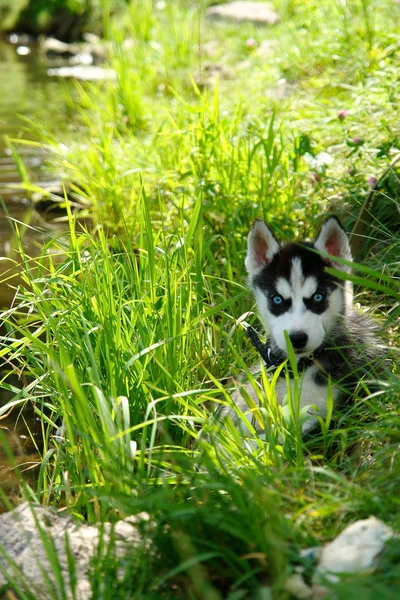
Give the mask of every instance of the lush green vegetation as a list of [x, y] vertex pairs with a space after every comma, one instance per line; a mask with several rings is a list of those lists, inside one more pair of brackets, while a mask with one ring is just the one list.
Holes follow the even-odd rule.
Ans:
[[[214, 431], [209, 415], [217, 402], [229, 402], [230, 388], [222, 382], [255, 360], [240, 324], [256, 321], [244, 274], [245, 237], [254, 217], [263, 217], [282, 238], [315, 233], [326, 211], [337, 213], [351, 230], [365, 204], [363, 242], [359, 258], [368, 269], [354, 269], [360, 302], [372, 306], [392, 347], [399, 342], [399, 179], [395, 168], [388, 168], [400, 147], [397, 25], [394, 15], [400, 8], [395, 2], [276, 1], [282, 23], [271, 29], [208, 22], [201, 16], [207, 4], [178, 2], [153, 3], [149, 0], [129, 6], [124, 20], [134, 48], [124, 47], [120, 30], [110, 28], [116, 81], [79, 88], [80, 123], [61, 139], [53, 132], [39, 132], [50, 163], [71, 183], [71, 206], [66, 201], [71, 237], [51, 240], [38, 261], [24, 257], [26, 287], [18, 292], [19, 303], [2, 316], [9, 331], [2, 341], [1, 355], [23, 372], [28, 383], [15, 391], [14, 405], [33, 402], [43, 422], [43, 458], [37, 489], [28, 491], [31, 497], [91, 520], [112, 519], [146, 509], [155, 523], [145, 531], [155, 551], [133, 552], [125, 577], [118, 581], [114, 562], [101, 561], [93, 568], [93, 598], [268, 598], [286, 598], [282, 583], [300, 560], [298, 549], [328, 541], [350, 521], [373, 514], [400, 530], [398, 509], [400, 388], [397, 361], [377, 392], [339, 411], [307, 440], [302, 440], [296, 425], [284, 424], [279, 411], [266, 408], [267, 442], [247, 445], [230, 424], [221, 436]], [[340, 592], [340, 598], [397, 598], [400, 576], [395, 558], [373, 575], [358, 576]], [[201, 426], [207, 425], [210, 437], [197, 441]], [[108, 591], [99, 591], [99, 581], [106, 576]], [[384, 174], [367, 205], [372, 186]], [[82, 224], [82, 217], [91, 217], [88, 231]], [[368, 381], [361, 386], [368, 395]]]
[[103, 32], [104, 18], [110, 16], [118, 18], [122, 15], [126, 5], [126, 0], [13, 0], [0, 0], [0, 31], [15, 31], [37, 35], [42, 34], [53, 35], [60, 39], [71, 41], [81, 37], [84, 32]]

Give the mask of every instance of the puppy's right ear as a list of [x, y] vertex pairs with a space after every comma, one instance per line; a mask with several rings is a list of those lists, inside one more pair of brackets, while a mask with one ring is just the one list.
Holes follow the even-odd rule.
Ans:
[[256, 220], [252, 228], [248, 237], [248, 249], [247, 256], [245, 260], [246, 269], [250, 277], [257, 275], [264, 267], [270, 263], [274, 256], [274, 255], [278, 253], [280, 248], [279, 244], [269, 227], [261, 220]]

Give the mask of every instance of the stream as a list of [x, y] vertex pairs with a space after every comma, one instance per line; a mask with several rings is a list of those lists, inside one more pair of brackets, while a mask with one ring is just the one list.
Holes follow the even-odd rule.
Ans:
[[[69, 117], [64, 92], [69, 83], [61, 79], [51, 78], [46, 74], [48, 68], [37, 47], [26, 39], [13, 35], [10, 40], [0, 39], [0, 195], [6, 207], [0, 207], [0, 310], [9, 308], [12, 304], [17, 287], [22, 283], [19, 274], [17, 242], [9, 219], [17, 223], [25, 252], [32, 257], [39, 255], [43, 244], [53, 235], [61, 233], [61, 226], [55, 221], [59, 214], [38, 212], [27, 198], [23, 190], [17, 188], [21, 178], [12, 156], [7, 139], [34, 139], [30, 131], [29, 121], [40, 126], [44, 130], [56, 123], [65, 123]], [[41, 440], [40, 422], [34, 413], [33, 406], [22, 409], [17, 406], [11, 413], [0, 415], [0, 489], [9, 500], [20, 497], [19, 478], [14, 468], [16, 464], [26, 482], [34, 486], [40, 463], [35, 440]], [[40, 151], [37, 147], [18, 144], [18, 150], [28, 171], [39, 184], [51, 187], [53, 176], [49, 176], [45, 169]], [[0, 389], [0, 410], [13, 396], [13, 392]], [[21, 388], [17, 375], [7, 376], [7, 383]], [[0, 374], [3, 379], [10, 367], [3, 363]], [[10, 458], [7, 448], [12, 452], [14, 459]], [[0, 511], [4, 508], [0, 497]]]

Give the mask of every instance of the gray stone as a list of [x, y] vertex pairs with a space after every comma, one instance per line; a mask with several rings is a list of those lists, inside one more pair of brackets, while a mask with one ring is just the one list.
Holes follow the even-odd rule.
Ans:
[[251, 22], [260, 25], [273, 25], [279, 22], [279, 16], [274, 10], [271, 4], [266, 2], [236, 1], [209, 7], [207, 11], [207, 16], [211, 18], [235, 21], [238, 22]]
[[[85, 600], [90, 597], [91, 588], [88, 576], [90, 562], [97, 550], [102, 530], [106, 548], [109, 541], [112, 525], [106, 522], [103, 526], [83, 524], [66, 515], [58, 513], [53, 509], [39, 505], [32, 506], [25, 502], [13, 511], [0, 515], [0, 589], [8, 582], [7, 575], [27, 585], [33, 591], [37, 590], [39, 599], [44, 600], [55, 598], [51, 588], [52, 583], [58, 588], [50, 563], [49, 557], [40, 535], [35, 517], [47, 539], [51, 537], [68, 597], [72, 597], [66, 542], [67, 536], [70, 552], [75, 561], [76, 585], [76, 600]], [[122, 557], [142, 541], [137, 526], [138, 522], [148, 520], [148, 514], [142, 513], [134, 517], [130, 517], [117, 523], [113, 529], [117, 556]], [[46, 582], [47, 577], [51, 583]]]

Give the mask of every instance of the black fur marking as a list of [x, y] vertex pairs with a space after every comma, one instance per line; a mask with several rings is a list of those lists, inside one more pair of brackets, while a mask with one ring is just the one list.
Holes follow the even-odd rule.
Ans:
[[315, 375], [314, 377], [314, 381], [316, 384], [317, 385], [322, 387], [327, 385], [328, 378], [326, 374], [322, 371], [318, 370]]
[[336, 287], [333, 283], [330, 290], [327, 285], [324, 290], [319, 288], [318, 287], [318, 292], [324, 294], [324, 300], [318, 303], [313, 300], [313, 298], [303, 298], [303, 301], [307, 309], [315, 313], [316, 314], [320, 314], [324, 313], [327, 309], [329, 305], [328, 298], [332, 290]]
[[277, 305], [273, 301], [273, 297], [277, 294], [273, 294], [268, 296], [268, 304], [270, 312], [275, 316], [279, 316], [283, 314], [289, 310], [292, 304], [292, 300], [290, 299], [282, 299], [282, 303]]
[[329, 296], [336, 287], [340, 284], [339, 280], [325, 271], [325, 267], [331, 266], [331, 263], [312, 250], [314, 250], [313, 244], [304, 242], [306, 243], [289, 243], [282, 246], [279, 252], [275, 255], [270, 263], [254, 278], [253, 285], [260, 288], [268, 295], [269, 309], [273, 315], [278, 316], [287, 311], [291, 305], [291, 299], [283, 300], [282, 305], [274, 305], [271, 298], [278, 293], [276, 287], [278, 279], [282, 277], [289, 281], [292, 270], [294, 257], [301, 259], [302, 270], [304, 277], [314, 277], [317, 282], [317, 292], [324, 294], [324, 300], [320, 303], [316, 303], [310, 298], [304, 300], [306, 307], [313, 312], [317, 314], [321, 314], [328, 308]]
[[316, 278], [318, 286], [318, 290], [324, 293], [328, 283], [337, 282], [338, 280], [325, 272], [325, 267], [331, 266], [331, 263], [323, 258], [318, 253], [309, 250], [314, 249], [313, 243], [289, 243], [282, 246], [279, 252], [275, 255], [271, 261], [254, 279], [254, 284], [262, 289], [267, 291], [272, 295], [276, 294], [276, 282], [281, 276], [289, 281], [292, 269], [292, 260], [297, 257], [301, 260], [303, 273], [305, 278], [312, 276]]

